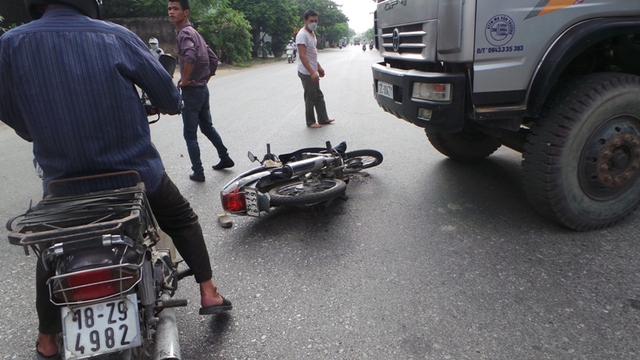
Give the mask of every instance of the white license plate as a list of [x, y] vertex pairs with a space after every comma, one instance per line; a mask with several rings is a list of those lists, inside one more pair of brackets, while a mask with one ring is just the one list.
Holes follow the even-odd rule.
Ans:
[[127, 296], [127, 297], [101, 303], [71, 308], [66, 307], [62, 308], [63, 329], [66, 359], [82, 359], [97, 355], [121, 350], [142, 345], [141, 344], [138, 316], [137, 298], [135, 293]]
[[380, 81], [378, 81], [378, 94], [389, 98], [393, 99], [393, 85]]
[[254, 188], [245, 187], [244, 189], [247, 215], [257, 217], [261, 214], [258, 206], [258, 191]]

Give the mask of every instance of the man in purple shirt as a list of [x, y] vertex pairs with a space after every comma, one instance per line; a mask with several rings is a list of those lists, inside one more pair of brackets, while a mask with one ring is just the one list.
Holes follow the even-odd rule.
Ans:
[[188, 177], [194, 181], [201, 182], [205, 180], [204, 170], [200, 157], [200, 150], [197, 139], [197, 131], [198, 125], [203, 134], [210, 140], [217, 150], [220, 162], [212, 167], [215, 171], [235, 166], [231, 158], [230, 158], [219, 134], [213, 126], [210, 110], [210, 96], [207, 84], [211, 76], [215, 74], [218, 60], [216, 56], [206, 43], [200, 34], [196, 31], [188, 20], [190, 9], [188, 0], [168, 1], [168, 12], [170, 20], [175, 26], [178, 31], [176, 41], [181, 77], [178, 85], [182, 91], [182, 96], [184, 103], [182, 114], [184, 126], [183, 135], [187, 145], [188, 152], [192, 165], [193, 173]]
[[[53, 180], [133, 169], [140, 174], [145, 186], [149, 203], [161, 229], [169, 235], [187, 264], [193, 270], [201, 292], [201, 314], [208, 314], [231, 310], [231, 303], [220, 296], [213, 282], [210, 261], [198, 217], [165, 172], [160, 155], [151, 142], [149, 124], [134, 84], [145, 90], [154, 105], [166, 113], [177, 114], [180, 110], [180, 95], [171, 78], [141, 40], [129, 30], [115, 24], [99, 21], [100, 13], [97, 0], [26, 0], [34, 21], [11, 30], [0, 36], [0, 120], [15, 130], [18, 135], [33, 143], [34, 156], [44, 171], [43, 187]], [[58, 359], [58, 335], [62, 329], [59, 309], [50, 302], [47, 280], [52, 274], [38, 260], [36, 274], [36, 304], [39, 322], [37, 359]], [[96, 191], [79, 185], [75, 192]], [[119, 183], [95, 184], [107, 187], [121, 187]]]

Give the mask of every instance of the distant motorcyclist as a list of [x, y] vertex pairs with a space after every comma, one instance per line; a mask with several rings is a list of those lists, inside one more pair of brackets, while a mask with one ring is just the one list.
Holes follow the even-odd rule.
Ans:
[[290, 39], [289, 43], [288, 43], [287, 47], [290, 46], [293, 48], [293, 59], [295, 60], [297, 56], [297, 47], [293, 39]]
[[164, 54], [164, 53], [163, 49], [159, 47], [159, 43], [157, 39], [155, 37], [151, 37], [148, 42], [149, 42], [150, 50], [154, 56], [158, 59], [159, 59], [160, 55]]
[[290, 41], [285, 48], [287, 56], [288, 62], [291, 63], [295, 61], [294, 51], [295, 47], [294, 43], [291, 41]]

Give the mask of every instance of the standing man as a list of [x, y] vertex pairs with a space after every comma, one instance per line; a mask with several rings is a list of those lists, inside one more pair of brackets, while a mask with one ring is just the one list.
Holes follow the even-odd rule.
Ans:
[[215, 171], [235, 166], [231, 158], [230, 158], [219, 134], [213, 126], [210, 110], [210, 96], [207, 84], [211, 76], [213, 76], [217, 67], [218, 58], [188, 20], [190, 9], [189, 0], [178, 0], [168, 2], [168, 12], [170, 20], [179, 32], [176, 39], [181, 78], [178, 85], [181, 90], [184, 103], [182, 114], [184, 126], [183, 132], [192, 166], [193, 173], [189, 177], [192, 181], [205, 182], [204, 169], [202, 165], [197, 137], [198, 125], [202, 133], [210, 140], [217, 150], [220, 162], [212, 167]]
[[[35, 159], [44, 171], [43, 187], [53, 180], [128, 170], [138, 171], [144, 183], [150, 207], [161, 229], [169, 235], [200, 285], [201, 314], [210, 314], [232, 309], [231, 303], [219, 294], [213, 282], [209, 256], [197, 216], [165, 172], [161, 157], [151, 141], [148, 119], [134, 86], [139, 86], [162, 112], [176, 115], [180, 110], [180, 95], [171, 78], [154, 57], [141, 39], [123, 27], [98, 20], [100, 16], [99, 0], [25, 0], [26, 5], [34, 21], [7, 32], [0, 37], [0, 119], [26, 140], [32, 142]], [[58, 352], [58, 334], [62, 332], [60, 310], [50, 302], [47, 280], [52, 275], [38, 260], [36, 272], [36, 302], [39, 324], [36, 359], [60, 359]], [[96, 191], [88, 183], [74, 183], [74, 191]], [[103, 186], [114, 188], [123, 186], [114, 180], [105, 180]]]
[[[313, 128], [320, 128], [322, 124], [331, 124], [334, 120], [328, 118], [323, 92], [320, 90], [319, 79], [325, 75], [324, 69], [319, 64], [317, 58], [317, 40], [314, 32], [317, 27], [318, 21], [318, 13], [310, 9], [304, 13], [304, 19], [305, 27], [296, 35], [296, 42], [299, 54], [298, 61], [298, 75], [301, 79], [304, 92], [306, 125]], [[314, 114], [314, 108], [319, 119], [317, 124]]]

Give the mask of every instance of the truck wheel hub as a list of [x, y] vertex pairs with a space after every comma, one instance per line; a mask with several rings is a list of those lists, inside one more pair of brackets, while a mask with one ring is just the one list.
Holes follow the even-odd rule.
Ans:
[[638, 119], [626, 119], [616, 118], [606, 123], [593, 133], [587, 142], [581, 157], [579, 172], [580, 183], [584, 192], [592, 198], [598, 200], [612, 199], [622, 194], [634, 183], [640, 168], [640, 128]]

